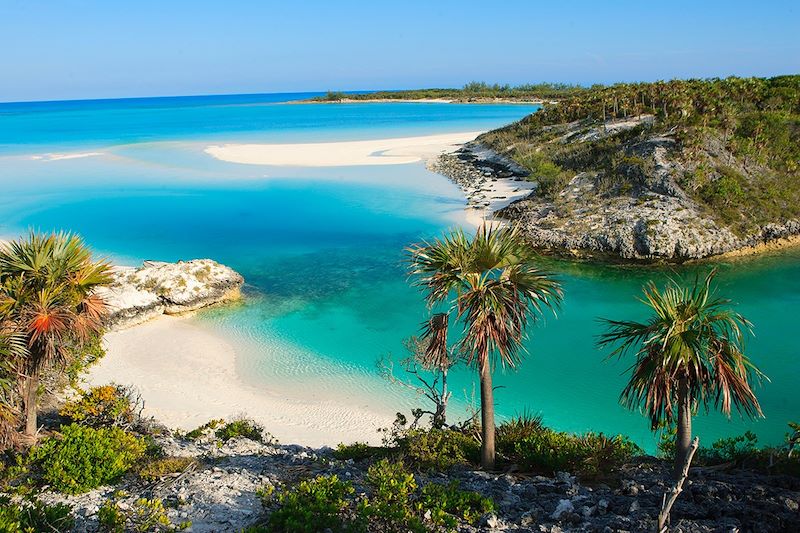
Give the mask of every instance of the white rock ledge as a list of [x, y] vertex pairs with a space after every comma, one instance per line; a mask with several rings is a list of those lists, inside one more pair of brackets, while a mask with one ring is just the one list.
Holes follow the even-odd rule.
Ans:
[[198, 259], [185, 262], [181, 261], [174, 263], [147, 261], [140, 267], [114, 267], [114, 281], [109, 285], [98, 289], [97, 294], [105, 300], [110, 312], [105, 323], [109, 330], [118, 330], [137, 325], [163, 314], [173, 315], [189, 312], [218, 303], [234, 300], [240, 298], [240, 289], [244, 281], [242, 276], [230, 268], [209, 259]]

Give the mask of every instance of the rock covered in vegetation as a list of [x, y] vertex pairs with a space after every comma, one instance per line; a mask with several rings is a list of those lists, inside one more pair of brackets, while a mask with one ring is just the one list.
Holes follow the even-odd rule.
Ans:
[[240, 296], [240, 289], [244, 281], [242, 276], [230, 268], [207, 258], [174, 263], [147, 261], [140, 267], [116, 267], [112, 284], [98, 290], [98, 294], [104, 298], [109, 309], [107, 325], [110, 329], [120, 329], [139, 324], [162, 314], [178, 314], [193, 311], [210, 305], [235, 299]]
[[[469, 193], [484, 180], [510, 175], [524, 175], [537, 186], [535, 192], [498, 212], [500, 216], [521, 222], [534, 246], [565, 255], [610, 257], [639, 261], [683, 261], [731, 253], [762, 250], [800, 236], [800, 137], [800, 76], [785, 76], [769, 79], [692, 80], [650, 84], [624, 84], [585, 90], [511, 125], [483, 134], [477, 140], [484, 149], [469, 149], [474, 157], [451, 157], [440, 167]], [[498, 154], [514, 163], [497, 169]]]

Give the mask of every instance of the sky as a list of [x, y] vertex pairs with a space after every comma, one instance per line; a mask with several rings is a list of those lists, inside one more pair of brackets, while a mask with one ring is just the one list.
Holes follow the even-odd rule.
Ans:
[[0, 0], [0, 101], [106, 98], [171, 95], [458, 87], [471, 80], [515, 84], [547, 81], [585, 84], [695, 77], [760, 76], [800, 73], [800, 0], [781, 0], [752, 2], [707, 0], [655, 2], [640, 0], [505, 0], [394, 0], [348, 1], [286, 0], [282, 1], [206, 0]]

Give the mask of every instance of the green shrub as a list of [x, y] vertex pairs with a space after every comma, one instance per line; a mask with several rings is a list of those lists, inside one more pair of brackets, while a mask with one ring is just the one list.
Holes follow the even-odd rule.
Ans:
[[502, 455], [507, 455], [513, 451], [515, 443], [543, 430], [542, 420], [540, 416], [525, 412], [504, 422], [496, 428], [496, 451]]
[[287, 533], [315, 533], [329, 528], [333, 533], [349, 531], [349, 526], [342, 515], [349, 505], [348, 498], [354, 494], [354, 488], [350, 482], [341, 481], [335, 476], [319, 476], [311, 480], [302, 481], [294, 488], [278, 495], [279, 508], [271, 513], [267, 527], [268, 531]]
[[448, 485], [434, 483], [430, 483], [423, 487], [419, 500], [418, 506], [423, 517], [426, 512], [430, 512], [431, 520], [434, 524], [453, 528], [456, 524], [455, 517], [474, 524], [487, 513], [495, 511], [496, 507], [494, 501], [475, 492], [460, 490], [458, 481], [451, 481]]
[[264, 442], [264, 430], [262, 426], [253, 421], [245, 419], [238, 419], [224, 425], [215, 432], [216, 436], [224, 442], [234, 438], [247, 438], [254, 441], [260, 442]]
[[218, 427], [224, 424], [224, 420], [220, 419], [213, 419], [208, 422], [190, 431], [185, 434], [185, 438], [191, 440], [195, 440], [203, 436], [207, 431], [214, 430]]
[[424, 470], [445, 471], [456, 465], [463, 465], [478, 463], [480, 444], [471, 436], [461, 432], [448, 429], [432, 429], [426, 430], [416, 429], [409, 430], [397, 440], [398, 449], [406, 461], [413, 466]]
[[359, 514], [369, 525], [368, 530], [407, 532], [405, 531], [422, 532], [426, 530], [421, 519], [417, 516], [411, 504], [417, 490], [417, 484], [413, 475], [407, 471], [402, 462], [390, 462], [385, 458], [368, 468], [365, 480], [372, 490], [369, 497], [359, 508]]
[[191, 522], [186, 522], [176, 525], [172, 523], [167, 514], [162, 501], [158, 499], [139, 498], [131, 505], [124, 508], [120, 505], [118, 500], [127, 495], [123, 493], [117, 493], [113, 498], [105, 501], [98, 510], [98, 519], [100, 526], [100, 531], [111, 533], [124, 533], [130, 531], [143, 533], [158, 532], [170, 532], [184, 530], [191, 526]]
[[560, 167], [544, 153], [536, 151], [530, 151], [522, 155], [520, 155], [516, 158], [519, 163], [530, 171], [532, 179], [538, 183], [537, 193], [541, 196], [550, 199], [555, 199], [568, 183], [571, 179], [571, 175]]
[[757, 436], [751, 431], [747, 431], [742, 435], [720, 439], [714, 442], [710, 448], [702, 447], [698, 450], [697, 454], [699, 462], [707, 464], [716, 464], [732, 462], [740, 465], [749, 459], [755, 458], [759, 451], [757, 444], [758, 440]]
[[48, 438], [41, 446], [31, 451], [30, 462], [41, 470], [43, 479], [58, 491], [70, 494], [82, 493], [102, 485], [115, 482], [132, 467], [135, 462], [144, 454], [146, 447], [144, 441], [118, 428], [94, 428], [72, 424], [62, 428], [62, 436]]
[[593, 477], [610, 474], [632, 457], [642, 453], [641, 449], [625, 436], [607, 437], [601, 434], [589, 433], [580, 436], [548, 429], [542, 429], [515, 443], [511, 459], [516, 460], [523, 469], [551, 473], [565, 471], [585, 477]]
[[37, 500], [27, 500], [19, 504], [12, 503], [8, 496], [1, 496], [0, 501], [0, 531], [9, 533], [49, 531], [70, 531], [74, 525], [74, 518], [70, 507], [65, 504], [47, 505]]
[[146, 481], [156, 481], [168, 475], [183, 472], [199, 462], [193, 457], [164, 457], [162, 458], [156, 458], [149, 461], [142, 465], [137, 472], [140, 478]]
[[335, 458], [341, 460], [349, 460], [360, 461], [385, 455], [389, 451], [384, 447], [371, 446], [365, 443], [360, 442], [356, 442], [348, 445], [340, 443], [332, 453]]
[[94, 387], [82, 393], [79, 397], [65, 403], [59, 413], [73, 422], [93, 427], [104, 427], [113, 426], [126, 428], [131, 426], [136, 420], [138, 416], [135, 406], [138, 402], [133, 401], [133, 392], [128, 388], [120, 385], [112, 384], [103, 386]]

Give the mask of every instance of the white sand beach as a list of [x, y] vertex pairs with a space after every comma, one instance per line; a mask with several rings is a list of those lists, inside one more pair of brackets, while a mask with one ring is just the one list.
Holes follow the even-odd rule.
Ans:
[[190, 430], [214, 418], [228, 419], [243, 414], [259, 422], [281, 442], [317, 446], [334, 446], [340, 442], [364, 441], [373, 442], [381, 441], [377, 429], [391, 425], [393, 416], [343, 401], [304, 401], [300, 392], [297, 397], [287, 398], [268, 390], [251, 386], [239, 379], [236, 367], [236, 348], [226, 340], [193, 323], [190, 317], [164, 316], [133, 328], [107, 333], [105, 339], [107, 354], [87, 375], [87, 384], [100, 385], [114, 382], [137, 387], [145, 401], [145, 414], [153, 417], [170, 427]]
[[229, 144], [208, 146], [204, 151], [219, 160], [235, 163], [257, 165], [315, 167], [359, 166], [364, 165], [392, 165], [413, 163], [433, 157], [441, 153], [457, 149], [460, 145], [474, 139], [482, 132], [467, 132], [411, 137], [356, 141], [285, 144]]

